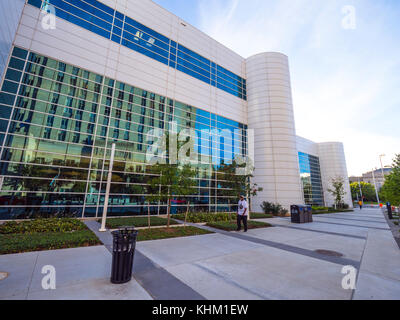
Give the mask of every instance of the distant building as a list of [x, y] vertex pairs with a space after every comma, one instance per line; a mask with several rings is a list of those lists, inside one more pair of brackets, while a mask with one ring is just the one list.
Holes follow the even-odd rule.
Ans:
[[392, 172], [392, 168], [388, 167], [385, 168], [383, 168], [383, 172], [384, 176], [382, 174], [382, 169], [376, 169], [376, 170], [365, 173], [360, 177], [354, 176], [350, 177], [349, 180], [350, 184], [354, 182], [359, 182], [357, 181], [368, 183], [374, 185], [374, 178], [372, 173], [374, 173], [376, 186], [378, 190], [379, 191], [382, 187], [386, 178], [383, 177], [388, 175]]

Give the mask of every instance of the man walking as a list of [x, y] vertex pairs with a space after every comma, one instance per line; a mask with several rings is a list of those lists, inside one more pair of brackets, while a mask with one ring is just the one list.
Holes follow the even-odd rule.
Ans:
[[245, 200], [243, 195], [241, 195], [240, 198], [240, 200], [238, 204], [237, 226], [237, 231], [240, 231], [241, 229], [241, 223], [243, 219], [244, 231], [245, 232], [247, 232], [247, 227], [248, 209], [248, 205], [246, 200]]
[[363, 204], [364, 203], [360, 200], [358, 204], [359, 204], [360, 211], [361, 209], [362, 211]]

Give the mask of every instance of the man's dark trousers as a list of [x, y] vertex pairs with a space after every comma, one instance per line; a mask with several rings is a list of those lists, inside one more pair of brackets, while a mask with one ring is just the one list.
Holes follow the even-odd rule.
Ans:
[[241, 229], [241, 222], [243, 219], [244, 231], [247, 231], [248, 227], [247, 225], [247, 221], [248, 217], [247, 216], [243, 216], [238, 214], [237, 217], [237, 230], [240, 231]]

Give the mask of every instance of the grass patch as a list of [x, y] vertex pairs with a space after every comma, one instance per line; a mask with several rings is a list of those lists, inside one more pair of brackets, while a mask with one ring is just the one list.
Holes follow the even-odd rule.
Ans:
[[263, 219], [272, 218], [275, 217], [271, 214], [259, 213], [251, 213], [250, 215], [251, 219]]
[[0, 226], [0, 254], [7, 254], [37, 251], [61, 249], [99, 245], [101, 243], [95, 234], [87, 228], [85, 224], [76, 219], [40, 219], [36, 220], [19, 222], [7, 222]]
[[[138, 228], [141, 227], [147, 227], [148, 225], [148, 217], [137, 217], [115, 218], [108, 218], [106, 222], [106, 227], [109, 229], [116, 229], [120, 227], [127, 226], [133, 226]], [[151, 216], [150, 219], [151, 226], [166, 226], [167, 224], [167, 219], [165, 218], [155, 216]], [[170, 225], [176, 225], [179, 223], [178, 222], [172, 219], [170, 221]], [[98, 220], [99, 223], [102, 220]]]
[[[210, 222], [212, 223], [207, 223], [207, 226], [227, 231], [235, 231], [237, 230], [237, 226], [236, 222]], [[249, 222], [248, 220], [248, 230], [252, 229], [265, 228], [271, 227], [272, 226], [268, 223], [261, 222], [257, 221], [254, 221], [250, 220]]]
[[327, 214], [336, 213], [353, 212], [355, 211], [353, 210], [328, 210], [326, 211], [314, 211], [312, 212], [314, 216], [315, 215]]
[[143, 241], [156, 240], [173, 238], [195, 236], [209, 234], [213, 233], [213, 232], [190, 226], [184, 227], [161, 228], [153, 229], [147, 229], [139, 230], [138, 237], [137, 241]]
[[[188, 213], [187, 220], [187, 222], [196, 223], [220, 222], [224, 221], [227, 222], [236, 219], [236, 215], [237, 214], [233, 213], [231, 215], [228, 213]], [[185, 214], [178, 214], [173, 216], [176, 219], [184, 221], [185, 219]]]
[[64, 218], [60, 219], [54, 218], [47, 219], [42, 219], [30, 220], [19, 222], [11, 221], [0, 225], [0, 234], [31, 234], [35, 233], [56, 232], [68, 232], [81, 230], [85, 230], [87, 229], [86, 225], [79, 220], [70, 218]]

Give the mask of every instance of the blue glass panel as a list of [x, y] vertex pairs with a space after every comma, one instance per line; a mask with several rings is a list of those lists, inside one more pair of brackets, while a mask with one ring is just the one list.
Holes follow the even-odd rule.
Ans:
[[204, 64], [208, 67], [210, 67], [211, 61], [207, 59], [189, 49], [179, 44], [178, 45], [178, 50], [182, 53], [194, 58], [198, 60], [203, 64]]
[[9, 67], [20, 70], [23, 70], [25, 62], [22, 60], [15, 58], [11, 58], [9, 63]]
[[8, 106], [0, 105], [0, 117], [2, 118], [9, 119], [11, 115], [12, 109], [12, 108]]
[[63, 0], [70, 3], [76, 6], [81, 9], [86, 11], [91, 14], [97, 17], [107, 21], [107, 22], [112, 23], [113, 21], [113, 15], [108, 14], [80, 0]]
[[125, 33], [125, 30], [124, 33], [122, 40], [122, 45], [123, 45], [134, 50], [143, 54], [149, 57], [157, 60], [167, 65], [168, 65], [168, 60], [167, 56], [165, 57], [164, 57], [159, 54], [167, 54], [166, 52], [161, 50], [162, 49], [158, 49], [156, 53], [139, 45], [138, 42], [142, 44], [145, 44], [143, 40], [135, 41], [136, 40], [132, 40], [136, 42], [129, 41], [125, 39], [123, 39], [130, 35]]
[[178, 58], [177, 63], [198, 73], [205, 77], [207, 79], [206, 82], [210, 83], [210, 72], [203, 69], [191, 63], [184, 60], [180, 57], [178, 55]]
[[113, 34], [111, 38], [111, 40], [119, 44], [121, 43], [121, 37], [118, 36]]
[[120, 19], [115, 19], [114, 22], [114, 26], [116, 26], [122, 29], [123, 25], [123, 21], [119, 20]]
[[117, 19], [122, 20], [124, 20], [124, 15], [121, 13], [117, 11], [115, 11], [115, 15]]
[[41, 8], [41, 0], [28, 0], [28, 4], [29, 4], [38, 8]]
[[181, 71], [187, 74], [192, 76], [193, 77], [205, 82], [209, 84], [210, 83], [210, 79], [207, 77], [197, 73], [193, 71], [186, 67], [179, 64], [177, 66], [177, 70]]
[[14, 47], [12, 54], [14, 56], [22, 59], [26, 59], [28, 53], [29, 52], [25, 50], [17, 47]]
[[5, 132], [7, 131], [8, 121], [6, 120], [0, 120], [0, 132]]
[[169, 45], [148, 34], [143, 32], [139, 29], [125, 24], [124, 27], [124, 31], [123, 33], [125, 38], [130, 40], [133, 41], [139, 42], [141, 41], [143, 45], [148, 46], [161, 48], [164, 50], [165, 54], [168, 54], [169, 50]]
[[8, 105], [12, 106], [14, 104], [15, 96], [10, 94], [4, 93], [0, 93], [0, 104]]
[[18, 90], [18, 83], [13, 82], [5, 80], [2, 87], [2, 91], [15, 94]]
[[19, 82], [22, 74], [20, 71], [12, 70], [13, 69], [8, 69], [6, 73], [6, 77], [4, 78], [11, 80], [18, 82]]
[[144, 32], [153, 37], [162, 41], [163, 42], [169, 47], [169, 39], [155, 31], [128, 17], [125, 17], [125, 28], [127, 27], [127, 23], [128, 24], [133, 27], [139, 29]]
[[121, 29], [114, 26], [112, 32], [112, 33], [117, 35], [120, 36], [121, 36], [122, 31]]

